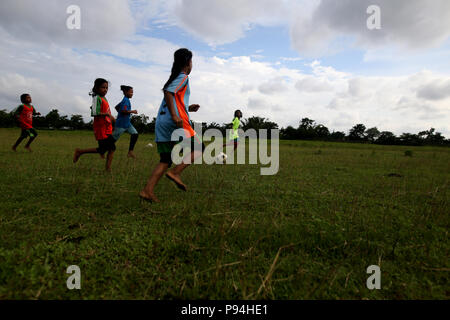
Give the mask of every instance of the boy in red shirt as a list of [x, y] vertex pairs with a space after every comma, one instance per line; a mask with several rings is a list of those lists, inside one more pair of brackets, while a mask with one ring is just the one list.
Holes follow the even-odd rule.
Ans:
[[32, 151], [30, 147], [31, 144], [35, 139], [38, 135], [32, 124], [34, 114], [35, 115], [41, 115], [37, 112], [32, 105], [32, 100], [30, 94], [22, 94], [20, 98], [22, 104], [16, 109], [15, 114], [19, 127], [22, 129], [20, 136], [12, 148], [13, 151], [16, 151], [16, 149], [21, 142], [28, 137], [30, 137], [29, 141], [25, 146], [26, 149], [31, 152]]
[[112, 135], [113, 129], [113, 124], [115, 123], [115, 119], [111, 114], [109, 104], [105, 96], [108, 91], [108, 81], [100, 78], [95, 80], [94, 86], [92, 90], [93, 103], [91, 109], [91, 114], [94, 118], [93, 126], [95, 137], [98, 142], [98, 148], [84, 149], [76, 149], [74, 154], [73, 161], [75, 163], [77, 162], [81, 155], [88, 153], [99, 153], [102, 158], [104, 158], [104, 154], [107, 153], [106, 170], [110, 172], [114, 151], [116, 150], [115, 141]]

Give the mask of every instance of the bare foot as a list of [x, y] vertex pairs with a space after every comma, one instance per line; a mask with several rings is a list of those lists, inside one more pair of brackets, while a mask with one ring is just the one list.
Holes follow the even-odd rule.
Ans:
[[148, 194], [144, 191], [141, 191], [139, 194], [139, 196], [142, 200], [147, 201], [151, 203], [158, 203], [161, 201], [152, 193], [153, 194]]
[[29, 151], [30, 152], [32, 152], [32, 148], [31, 150], [30, 146], [25, 146], [25, 149]]
[[100, 159], [105, 159], [105, 155], [104, 154], [100, 154], [98, 155], [102, 158]]
[[133, 151], [129, 151], [127, 157], [130, 158], [136, 159], [136, 156]]
[[184, 191], [187, 191], [187, 187], [181, 180], [180, 176], [173, 173], [173, 172], [170, 171], [166, 173], [166, 177], [175, 183], [178, 188]]
[[16, 147], [14, 146], [12, 146], [12, 150], [15, 152], [17, 152]]
[[75, 152], [73, 158], [73, 163], [75, 163], [79, 160], [80, 154], [80, 149], [76, 148], [78, 149], [75, 149]]

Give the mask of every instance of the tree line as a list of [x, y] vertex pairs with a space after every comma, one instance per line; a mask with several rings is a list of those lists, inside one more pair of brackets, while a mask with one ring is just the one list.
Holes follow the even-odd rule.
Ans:
[[[386, 145], [405, 145], [412, 146], [431, 145], [450, 146], [450, 139], [446, 139], [441, 133], [432, 128], [415, 134], [407, 133], [397, 136], [393, 133], [389, 131], [380, 131], [377, 127], [368, 128], [363, 124], [357, 124], [350, 129], [348, 134], [341, 131], [335, 131], [331, 132], [326, 126], [317, 123], [313, 120], [308, 118], [302, 118], [297, 128], [290, 126], [280, 129], [280, 139], [287, 140], [315, 140], [328, 141], [351, 142], [370, 143]], [[34, 126], [39, 129], [82, 130], [92, 130], [93, 120], [86, 123], [81, 115], [71, 115], [70, 118], [66, 115], [61, 115], [57, 109], [53, 109], [47, 115], [35, 117], [33, 121]], [[279, 129], [279, 125], [264, 118], [255, 116], [241, 120], [243, 130], [254, 129], [257, 131], [260, 129]], [[134, 127], [141, 133], [155, 133], [156, 118], [151, 118], [143, 114], [131, 116], [131, 121]], [[17, 126], [13, 111], [0, 110], [0, 127], [4, 128]], [[203, 133], [208, 129], [216, 129], [220, 131], [225, 135], [227, 129], [231, 129], [231, 123], [219, 124], [213, 121], [212, 123], [201, 123]]]

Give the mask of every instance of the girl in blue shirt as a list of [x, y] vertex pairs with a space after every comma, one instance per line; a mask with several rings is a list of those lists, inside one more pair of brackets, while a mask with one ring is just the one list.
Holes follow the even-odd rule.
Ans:
[[[164, 97], [159, 109], [155, 128], [157, 148], [160, 156], [160, 163], [157, 164], [148, 180], [146, 185], [139, 195], [141, 199], [152, 202], [160, 202], [154, 193], [154, 189], [161, 177], [165, 174], [167, 178], [174, 182], [178, 188], [187, 192], [187, 188], [181, 179], [181, 174], [197, 157], [201, 156], [205, 147], [193, 129], [190, 121], [189, 112], [197, 112], [200, 107], [198, 104], [189, 105], [189, 95], [190, 93], [188, 76], [192, 69], [192, 52], [187, 49], [183, 48], [178, 50], [174, 54], [174, 61], [169, 79], [163, 87]], [[177, 143], [190, 144], [191, 149], [191, 153], [185, 156], [182, 163], [178, 164], [172, 169], [168, 171], [172, 164], [171, 152]], [[184, 139], [180, 142], [172, 140], [172, 133], [178, 128], [183, 129]]]
[[124, 132], [128, 132], [131, 136], [130, 141], [128, 156], [130, 158], [136, 158], [136, 157], [133, 151], [136, 143], [138, 139], [138, 132], [131, 123], [130, 118], [131, 114], [138, 114], [137, 110], [132, 110], [130, 100], [133, 96], [133, 88], [129, 86], [122, 85], [121, 89], [124, 94], [123, 100], [115, 107], [118, 112], [115, 127], [113, 134], [113, 138], [117, 141]]

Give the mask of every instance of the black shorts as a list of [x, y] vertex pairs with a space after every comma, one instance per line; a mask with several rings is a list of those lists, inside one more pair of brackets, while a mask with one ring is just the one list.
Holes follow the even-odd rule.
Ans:
[[109, 135], [106, 139], [100, 140], [98, 140], [98, 143], [99, 147], [97, 148], [97, 152], [102, 155], [107, 152], [116, 150], [115, 141], [115, 139], [111, 136], [113, 135]]
[[160, 163], [165, 163], [169, 165], [170, 168], [173, 163], [171, 153], [176, 144], [190, 144], [190, 149], [195, 151], [196, 150], [201, 150], [203, 153], [205, 149], [205, 145], [195, 136], [194, 136], [189, 139], [184, 140], [180, 142], [171, 141], [169, 142], [157, 142], [157, 148], [160, 155]]
[[22, 129], [20, 137], [24, 139], [25, 138], [29, 137], [33, 138], [37, 137], [38, 134], [34, 128], [29, 128], [31, 129]]

